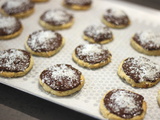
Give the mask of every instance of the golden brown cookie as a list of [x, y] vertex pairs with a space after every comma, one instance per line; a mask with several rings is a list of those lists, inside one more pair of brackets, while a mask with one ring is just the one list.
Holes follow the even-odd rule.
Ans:
[[61, 50], [61, 49], [64, 45], [64, 38], [59, 33], [48, 30], [40, 30], [35, 32], [34, 32], [31, 34], [29, 36], [25, 44], [25, 46], [28, 52], [29, 51], [31, 54], [39, 56], [48, 57], [52, 56]]
[[93, 25], [89, 26], [85, 29], [83, 34], [83, 38], [91, 43], [94, 43], [105, 44], [112, 41], [113, 39], [113, 35], [111, 31], [107, 26], [101, 25]]
[[92, 0], [64, 0], [63, 3], [64, 6], [71, 9], [76, 10], [86, 10], [90, 8], [92, 4]]
[[9, 39], [16, 37], [21, 34], [21, 33], [23, 29], [21, 22], [17, 19], [13, 17], [7, 17], [0, 15], [0, 40], [4, 40]]
[[136, 50], [141, 53], [148, 55], [160, 56], [160, 34], [154, 32], [150, 30], [147, 30], [142, 32], [136, 33], [135, 34], [132, 38], [131, 41], [131, 46]]
[[153, 86], [157, 84], [160, 80], [160, 67], [159, 65], [144, 57], [130, 57], [126, 59], [120, 64], [120, 65], [118, 69], [118, 75], [128, 83], [132, 86], [135, 87], [144, 88], [148, 88]]
[[2, 5], [0, 10], [2, 14], [9, 16], [13, 16], [17, 18], [22, 18], [26, 17], [30, 15], [34, 12], [34, 3], [33, 3], [29, 0], [8, 0]]
[[66, 64], [57, 64], [55, 65], [50, 67], [45, 70], [40, 74], [40, 78], [39, 81], [44, 90], [51, 93], [52, 94], [59, 96], [66, 96], [74, 93], [80, 90], [83, 86], [85, 81], [83, 76], [81, 72], [75, 68], [70, 65]]
[[29, 72], [33, 66], [33, 59], [31, 55], [31, 54], [24, 50], [16, 49], [7, 49], [9, 50], [0, 51], [0, 76], [5, 77], [16, 77], [23, 76]]
[[107, 93], [101, 101], [100, 104], [100, 111], [102, 115], [110, 120], [142, 120], [144, 117], [146, 113], [147, 109], [147, 105], [145, 101], [144, 102], [144, 97], [141, 95], [127, 90], [121, 89], [115, 89], [117, 90], [112, 90]]
[[103, 23], [109, 27], [114, 28], [119, 28], [117, 29], [125, 28], [130, 24], [130, 20], [126, 13], [123, 11], [118, 9], [112, 8], [108, 9], [107, 9], [103, 15], [102, 20]]
[[41, 16], [39, 21], [40, 25], [46, 29], [53, 30], [65, 29], [71, 27], [73, 24], [74, 20], [73, 15], [64, 10], [60, 9], [55, 9], [53, 10], [49, 10], [43, 13]]
[[72, 55], [73, 60], [79, 65], [83, 67], [90, 68], [92, 69], [99, 68], [106, 65], [110, 62], [111, 62], [111, 58], [112, 56], [108, 49], [104, 48], [102, 48], [104, 47], [98, 44], [87, 44], [85, 45], [80, 45], [76, 47]]

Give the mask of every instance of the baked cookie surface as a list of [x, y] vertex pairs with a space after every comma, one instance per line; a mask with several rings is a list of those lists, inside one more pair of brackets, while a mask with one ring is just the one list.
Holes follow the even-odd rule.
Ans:
[[92, 26], [88, 26], [84, 31], [84, 33], [83, 38], [88, 41], [92, 43], [96, 43], [103, 44], [110, 42], [113, 40], [113, 35], [111, 31], [107, 26], [99, 25], [90, 25]]
[[110, 62], [111, 62], [111, 58], [112, 56], [108, 49], [104, 48], [102, 48], [104, 47], [98, 44], [87, 44], [85, 45], [80, 45], [76, 47], [72, 55], [73, 60], [78, 64], [83, 67], [94, 69], [95, 68], [99, 68], [106, 65]]
[[146, 31], [148, 30], [142, 32], [136, 33], [135, 34], [132, 38], [131, 41], [131, 46], [136, 50], [141, 53], [148, 55], [152, 55], [159, 56], [160, 54], [160, 34], [154, 32], [150, 30]]
[[64, 38], [59, 33], [48, 30], [41, 30], [34, 32], [31, 34], [29, 36], [25, 44], [25, 46], [27, 50], [28, 51], [32, 54], [34, 55], [46, 57], [49, 57], [55, 54], [60, 51], [64, 44]]
[[128, 26], [130, 23], [130, 22], [129, 18], [125, 12], [116, 8], [109, 8], [111, 9], [107, 9], [103, 15], [102, 20], [103, 23], [109, 27], [114, 28], [120, 28], [118, 29], [123, 28], [124, 28]]
[[146, 102], [144, 101], [144, 97], [138, 94], [127, 90], [121, 89], [115, 89], [117, 90], [112, 90], [107, 93], [101, 101], [100, 104], [100, 111], [102, 115], [106, 118], [110, 119], [111, 120], [142, 120], [146, 114], [147, 106]]
[[71, 9], [76, 10], [86, 10], [90, 8], [92, 3], [92, 0], [64, 0], [63, 3], [64, 6]]
[[13, 17], [9, 17], [3, 16], [0, 14], [0, 39], [4, 40], [9, 39], [16, 37], [21, 34], [23, 28], [21, 22], [17, 19]]
[[45, 91], [50, 92], [52, 94], [59, 96], [66, 96], [74, 93], [78, 91], [83, 87], [84, 83], [84, 78], [81, 72], [75, 68], [68, 64], [57, 64], [55, 65], [50, 67], [45, 70], [40, 74], [40, 78], [39, 81]]
[[128, 83], [132, 86], [134, 87], [145, 88], [151, 87], [157, 84], [160, 80], [160, 66], [157, 64], [153, 62], [147, 58], [143, 57], [130, 57], [126, 59], [120, 64], [120, 65], [118, 69], [118, 75]]
[[13, 16], [19, 18], [27, 17], [27, 16], [31, 15], [34, 11], [34, 3], [30, 2], [30, 0], [8, 0], [1, 6], [1, 10], [2, 14], [9, 16]]
[[31, 54], [24, 50], [16, 49], [7, 49], [9, 50], [0, 51], [0, 76], [5, 77], [16, 77], [23, 76], [28, 73], [31, 69], [33, 65], [33, 59], [31, 55]]
[[73, 15], [62, 9], [55, 9], [53, 10], [49, 10], [43, 13], [40, 18], [39, 22], [41, 26], [47, 29], [51, 30], [55, 30], [64, 29], [68, 28], [72, 26], [74, 20]]

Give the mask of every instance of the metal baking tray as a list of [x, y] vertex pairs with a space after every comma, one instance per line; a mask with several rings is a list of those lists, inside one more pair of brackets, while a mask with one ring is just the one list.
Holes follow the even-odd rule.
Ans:
[[[70, 28], [65, 30], [57, 31], [57, 32], [61, 33], [66, 40], [66, 42], [64, 46], [60, 52], [53, 56], [48, 58], [34, 56], [35, 63], [32, 70], [26, 75], [22, 77], [14, 78], [6, 78], [0, 77], [0, 83], [4, 84], [25, 92], [29, 93], [33, 95], [58, 104], [72, 109], [86, 114], [94, 117], [98, 119], [103, 119], [99, 111], [99, 105], [100, 101], [105, 93], [110, 90], [120, 88], [133, 91], [143, 95], [148, 106], [147, 113], [144, 120], [159, 120], [160, 111], [156, 99], [157, 93], [160, 88], [159, 84], [151, 88], [144, 89], [140, 89], [134, 88], [127, 84], [122, 82], [122, 80], [118, 77], [117, 72], [118, 67], [121, 61], [127, 57], [138, 56], [144, 56], [158, 63], [160, 59], [160, 57], [151, 56], [147, 56], [139, 53], [133, 49], [130, 45], [130, 39], [135, 32], [148, 29], [154, 29], [155, 31], [159, 31], [160, 25], [159, 17], [160, 13], [155, 10], [131, 4], [126, 2], [120, 1], [93, 0], [92, 8], [86, 11], [75, 11], [67, 9], [62, 6], [62, 0], [50, 0], [49, 2], [43, 3], [39, 3], [35, 5], [35, 10], [34, 14], [26, 18], [21, 19], [24, 29], [21, 35], [16, 38], [9, 40], [0, 40], [0, 50], [3, 50], [11, 48], [25, 49], [24, 44], [26, 40], [28, 35], [33, 32], [38, 30], [43, 29], [38, 22], [40, 15], [45, 11], [49, 9], [62, 8], [67, 10], [74, 15], [75, 20], [74, 25]], [[102, 24], [101, 19], [102, 15], [107, 8], [112, 8], [112, 7], [121, 9], [125, 11], [128, 15], [131, 20], [131, 25], [124, 29], [111, 29], [113, 33], [114, 37], [113, 41], [103, 46], [106, 47], [111, 51], [112, 55], [112, 62], [104, 67], [94, 70], [83, 68], [77, 65], [72, 59], [72, 53], [75, 48], [80, 44], [88, 44], [88, 42], [84, 41], [82, 37], [84, 29], [88, 26], [94, 24]], [[65, 97], [58, 97], [45, 92], [39, 84], [38, 81], [40, 73], [46, 68], [52, 65], [60, 63], [65, 63], [70, 64], [74, 67], [80, 70], [84, 76], [86, 81], [84, 86], [81, 91], [69, 96]], [[6, 0], [1, 0], [1, 4]]]

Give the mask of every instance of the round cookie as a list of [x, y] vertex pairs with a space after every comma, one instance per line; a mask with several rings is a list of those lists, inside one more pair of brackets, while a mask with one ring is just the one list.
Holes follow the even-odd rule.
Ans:
[[107, 26], [99, 25], [90, 25], [92, 26], [88, 26], [84, 31], [84, 33], [83, 38], [91, 43], [94, 43], [105, 44], [112, 41], [113, 40], [113, 36], [111, 31]]
[[99, 68], [106, 65], [110, 62], [111, 62], [111, 58], [112, 56], [108, 49], [104, 48], [102, 48], [104, 47], [98, 44], [87, 44], [85, 45], [80, 45], [76, 47], [72, 55], [73, 60], [78, 64], [83, 67], [89, 68], [92, 69]]
[[21, 34], [21, 33], [23, 29], [21, 22], [17, 19], [13, 17], [8, 17], [2, 16], [0, 13], [0, 40], [4, 40], [9, 39], [16, 37]]
[[33, 66], [33, 59], [31, 55], [31, 54], [24, 50], [16, 49], [7, 49], [9, 50], [0, 51], [0, 76], [5, 77], [16, 77], [23, 76], [29, 72]]
[[128, 83], [132, 86], [135, 87], [144, 88], [148, 88], [153, 86], [157, 84], [160, 80], [160, 67], [159, 65], [144, 57], [130, 57], [126, 59], [120, 64], [120, 65], [118, 69], [118, 75]]
[[73, 24], [74, 20], [73, 15], [64, 10], [60, 9], [55, 9], [53, 10], [49, 10], [43, 13], [41, 16], [39, 21], [40, 25], [46, 29], [53, 30], [65, 29], [71, 27]]
[[129, 17], [127, 15], [124, 11], [117, 9], [109, 8], [111, 9], [107, 9], [103, 15], [102, 20], [103, 23], [109, 27], [114, 28], [118, 28], [119, 29], [127, 27], [130, 23]]
[[146, 113], [147, 109], [147, 105], [145, 101], [144, 102], [144, 97], [138, 94], [127, 90], [121, 89], [116, 89], [108, 92], [101, 101], [100, 104], [100, 111], [102, 115], [110, 120], [142, 120], [144, 117]]
[[22, 18], [26, 17], [30, 15], [34, 12], [34, 3], [33, 3], [29, 0], [8, 0], [1, 6], [1, 10], [0, 10], [2, 14], [9, 16], [13, 16], [17, 18]]
[[132, 37], [131, 42], [131, 46], [136, 50], [141, 53], [148, 55], [160, 56], [160, 36], [157, 32], [157, 34], [154, 32], [150, 30], [141, 32], [137, 33], [134, 33], [136, 34]]
[[39, 81], [44, 90], [51, 93], [52, 94], [59, 96], [66, 96], [74, 93], [80, 90], [83, 86], [85, 81], [83, 76], [81, 72], [75, 68], [70, 65], [66, 64], [57, 64], [55, 65], [50, 67], [45, 70], [40, 74], [40, 78]]
[[64, 38], [59, 33], [48, 30], [40, 30], [35, 32], [34, 32], [31, 34], [29, 36], [25, 44], [25, 46], [27, 50], [28, 51], [32, 54], [34, 55], [46, 57], [49, 57], [55, 54], [61, 50], [61, 49], [64, 45]]
[[48, 0], [31, 0], [31, 2], [46, 2], [50, 0]]
[[64, 6], [71, 9], [76, 10], [86, 10], [90, 8], [92, 3], [92, 0], [64, 0], [63, 3]]

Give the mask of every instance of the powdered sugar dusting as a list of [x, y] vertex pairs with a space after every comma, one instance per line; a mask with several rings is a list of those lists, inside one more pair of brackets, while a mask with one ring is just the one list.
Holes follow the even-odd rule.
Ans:
[[79, 54], [81, 55], [85, 55], [94, 56], [94, 54], [100, 54], [102, 51], [101, 45], [97, 44], [87, 44], [82, 46], [84, 47], [81, 49], [78, 48]]
[[110, 59], [111, 55], [108, 50], [107, 48], [103, 48], [103, 46], [98, 44], [87, 44], [85, 45], [78, 45], [80, 46], [76, 47], [75, 52], [77, 57], [85, 62], [92, 64], [100, 63], [105, 61], [108, 60], [109, 57]]
[[106, 13], [107, 15], [117, 17], [119, 18], [120, 17], [126, 16], [125, 12], [124, 12], [121, 10], [117, 8], [113, 8], [109, 9], [110, 11], [110, 13]]
[[[27, 61], [29, 61], [28, 58], [29, 60], [28, 56], [24, 55], [25, 54], [21, 51], [16, 49], [10, 49], [7, 51], [0, 51], [0, 67], [4, 68], [8, 68], [7, 69], [12, 71], [13, 70], [18, 69], [20, 71], [24, 71], [27, 67], [29, 64]], [[25, 67], [23, 63], [24, 62], [26, 63]]]
[[111, 38], [112, 36], [112, 34], [109, 28], [103, 25], [92, 25], [88, 27], [87, 27], [84, 32], [88, 35], [90, 36], [94, 36], [92, 37], [99, 39], [97, 38], [101, 38], [102, 35], [104, 38]]
[[54, 49], [54, 47], [58, 45], [56, 44], [58, 43], [54, 42], [57, 38], [57, 36], [55, 32], [51, 31], [47, 30], [49, 31], [38, 31], [31, 34], [27, 42], [30, 47], [34, 50], [36, 51], [38, 51], [36, 50], [41, 51], [41, 49], [43, 49], [47, 50], [49, 48]]
[[111, 100], [109, 101], [113, 101], [109, 104], [108, 105], [111, 109], [112, 107], [112, 110], [118, 114], [123, 114], [121, 113], [120, 112], [122, 109], [124, 114], [123, 115], [124, 119], [125, 118], [127, 114], [127, 113], [135, 115], [140, 113], [136, 113], [136, 110], [141, 109], [141, 104], [142, 102], [135, 99], [139, 97], [140, 97], [140, 96], [134, 93], [124, 90], [113, 90], [112, 92], [114, 93], [111, 95], [109, 99]]
[[157, 64], [153, 62], [146, 58], [142, 57], [137, 57], [133, 59], [128, 59], [123, 63], [131, 64], [128, 69], [131, 70], [129, 71], [135, 75], [135, 77], [139, 78], [139, 82], [143, 82], [147, 80], [150, 81], [154, 81], [160, 78], [160, 65]]
[[31, 2], [28, 0], [8, 0], [6, 6], [6, 8], [10, 9], [19, 7], [23, 5], [24, 4], [29, 4]]
[[56, 10], [51, 10], [47, 11], [44, 15], [44, 20], [47, 21], [51, 21], [61, 24], [63, 24], [70, 21], [71, 14], [70, 14], [63, 10], [59, 9], [54, 9]]
[[138, 33], [139, 39], [140, 40], [142, 45], [145, 45], [146, 43], [150, 43], [150, 46], [153, 46], [160, 47], [160, 34], [154, 32], [150, 30], [149, 30], [142, 32]]
[[48, 68], [47, 70], [49, 70], [49, 71], [42, 80], [42, 82], [44, 82], [48, 84], [48, 85], [54, 89], [60, 89], [60, 87], [64, 89], [73, 88], [79, 84], [80, 80], [79, 81], [80, 77], [79, 79], [80, 76], [78, 75], [76, 70], [71, 68], [72, 67], [65, 64], [57, 64], [59, 65], [55, 65]]
[[8, 17], [0, 16], [0, 29], [4, 29], [6, 33], [10, 34], [11, 33], [14, 31], [17, 21], [14, 17]]

